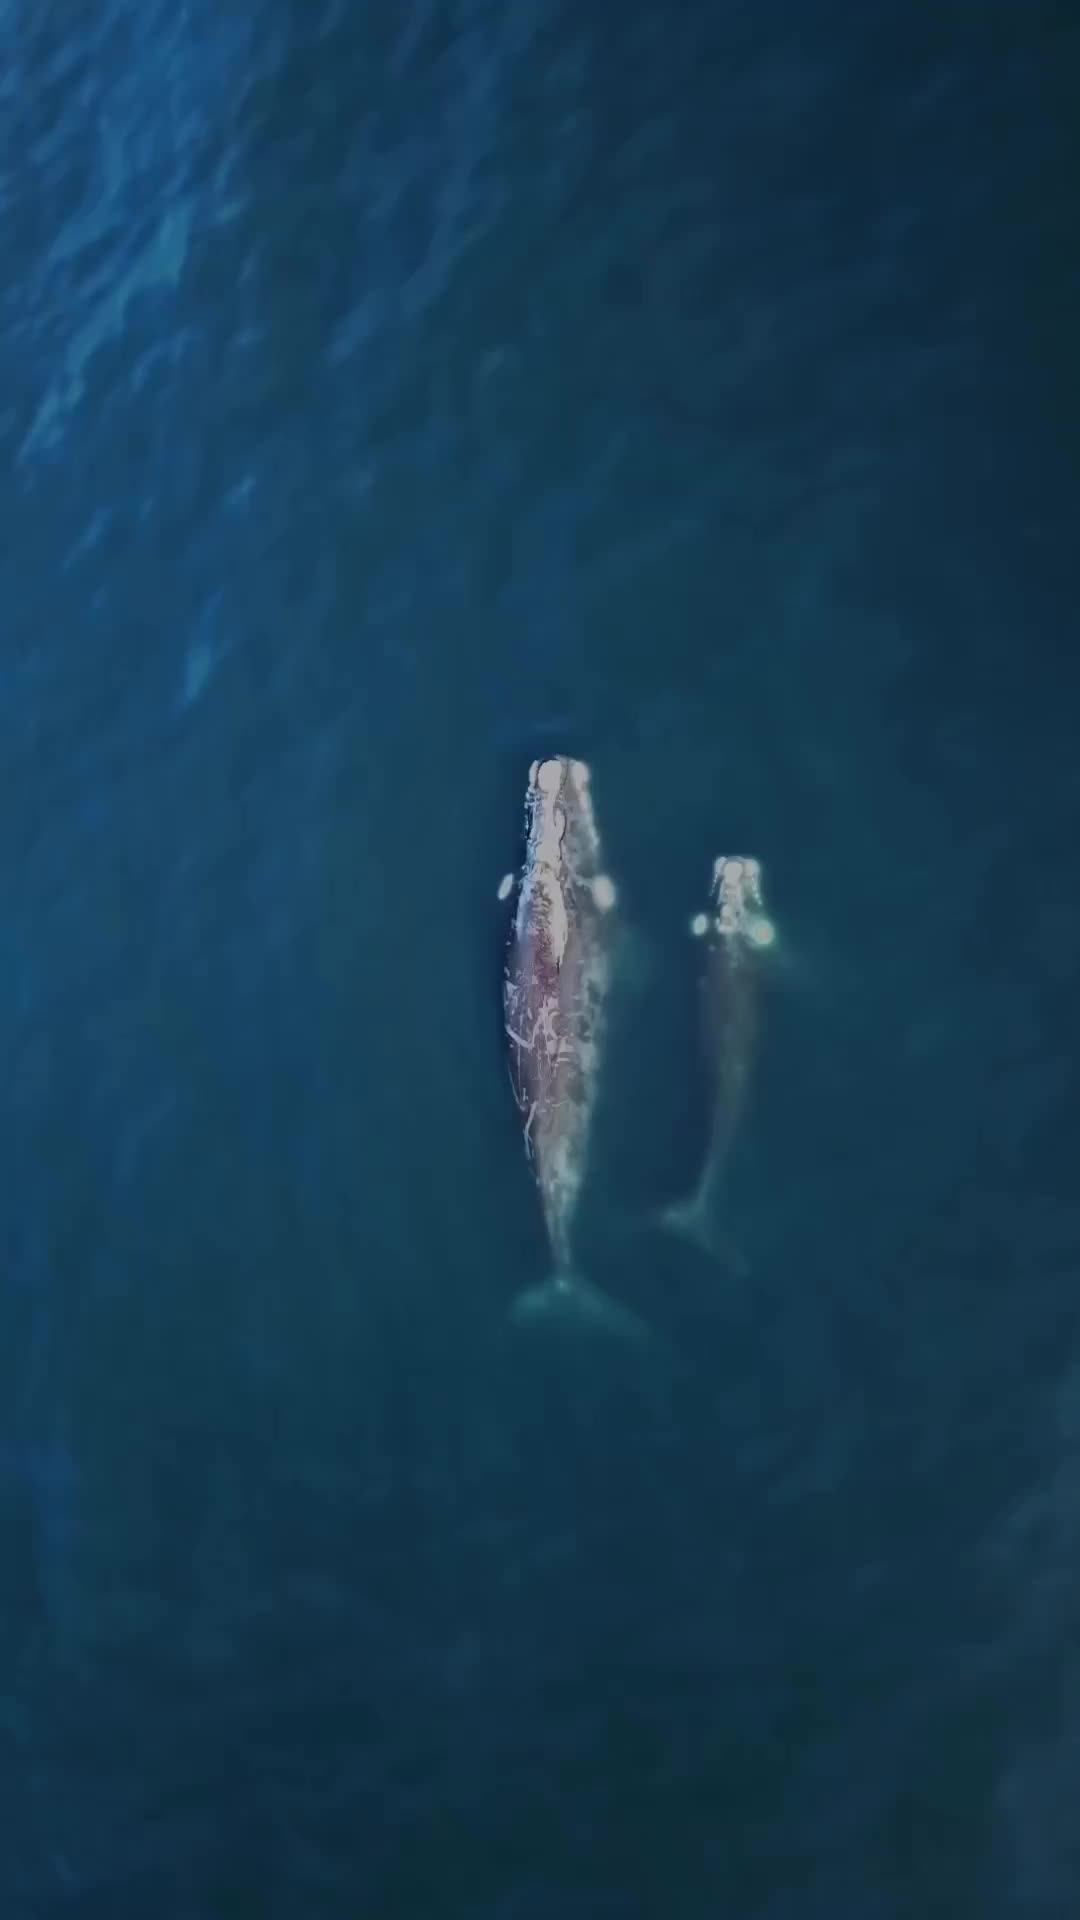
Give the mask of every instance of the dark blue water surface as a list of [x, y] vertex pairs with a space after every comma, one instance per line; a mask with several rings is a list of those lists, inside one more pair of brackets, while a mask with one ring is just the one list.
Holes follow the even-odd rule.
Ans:
[[[1080, 1204], [1076, 1104], [1080, 771], [1076, 750], [1080, 15], [1071, 4], [489, 0], [101, 0], [79, 7], [10, 0], [0, 10], [0, 1035], [0, 1918], [367, 1920], [900, 1920], [1080, 1913]], [[649, 1347], [507, 1326], [507, 1304], [548, 1262], [502, 1059], [500, 875], [517, 859], [527, 765], [539, 750], [582, 753], [634, 944], [604, 1084], [585, 1227], [591, 1272], [650, 1319]], [[740, 1266], [712, 1265], [634, 1221], [687, 1183], [699, 1092], [683, 931], [716, 851], [756, 852], [782, 938], [767, 993], [752, 1100], [728, 1172]]]

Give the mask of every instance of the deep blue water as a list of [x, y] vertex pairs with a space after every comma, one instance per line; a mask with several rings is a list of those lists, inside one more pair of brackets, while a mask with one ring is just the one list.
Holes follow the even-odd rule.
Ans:
[[[9, 0], [0, 12], [0, 784], [3, 1181], [0, 1185], [0, 1912], [5, 1920], [432, 1916], [434, 1920], [899, 1920], [1080, 1912], [1080, 1408], [1075, 985], [1080, 954], [1076, 503], [1080, 20], [1071, 5], [514, 0], [248, 1], [99, 0], [83, 10]], [[516, 860], [527, 762], [559, 747], [586, 755], [637, 958], [610, 1052], [592, 1180], [591, 1267], [656, 1327], [647, 1353], [507, 1332], [506, 1305], [547, 1260], [501, 1055], [499, 877]], [[683, 927], [714, 851], [755, 850], [784, 939], [729, 1185], [745, 1273], [712, 1268], [632, 1222], [684, 1182], [697, 1084]]]

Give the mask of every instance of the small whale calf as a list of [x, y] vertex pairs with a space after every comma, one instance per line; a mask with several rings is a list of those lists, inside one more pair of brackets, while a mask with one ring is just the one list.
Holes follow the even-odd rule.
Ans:
[[776, 943], [776, 930], [764, 907], [760, 862], [745, 855], [723, 855], [714, 860], [708, 909], [694, 915], [689, 931], [700, 941], [702, 961], [698, 983], [700, 1031], [712, 1083], [712, 1121], [700, 1176], [692, 1194], [665, 1210], [664, 1223], [715, 1255], [724, 1250], [721, 1223], [721, 1187], [730, 1149], [745, 1103], [757, 1035], [759, 999], [764, 960]]

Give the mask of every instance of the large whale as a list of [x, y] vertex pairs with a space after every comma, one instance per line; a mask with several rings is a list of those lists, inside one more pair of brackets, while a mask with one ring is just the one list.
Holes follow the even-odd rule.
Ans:
[[[537, 1181], [553, 1264], [551, 1278], [520, 1296], [513, 1313], [519, 1319], [552, 1313], [596, 1321], [622, 1333], [642, 1331], [640, 1322], [585, 1279], [574, 1267], [574, 1226], [585, 1177], [604, 1048], [608, 998], [614, 968], [617, 933], [616, 888], [604, 868], [586, 763], [563, 754], [532, 762], [526, 795], [525, 854], [506, 957], [503, 1000], [511, 1084], [524, 1127], [525, 1144]], [[513, 890], [513, 876], [507, 876], [499, 890], [503, 898]]]
[[695, 914], [689, 929], [702, 945], [699, 984], [701, 1034], [712, 1083], [712, 1120], [700, 1175], [692, 1194], [666, 1209], [664, 1222], [714, 1255], [727, 1247], [721, 1222], [722, 1184], [730, 1149], [745, 1103], [756, 1040], [763, 959], [775, 943], [775, 928], [764, 907], [760, 862], [744, 855], [723, 855], [714, 860], [707, 910]]

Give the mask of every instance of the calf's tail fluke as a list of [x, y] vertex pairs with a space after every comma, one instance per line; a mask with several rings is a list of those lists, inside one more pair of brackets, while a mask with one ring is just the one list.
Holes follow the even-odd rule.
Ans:
[[716, 1255], [718, 1236], [715, 1221], [702, 1193], [699, 1190], [664, 1207], [657, 1217], [659, 1224], [669, 1232], [689, 1242], [707, 1254]]
[[659, 1227], [691, 1246], [735, 1279], [746, 1278], [751, 1270], [746, 1257], [727, 1231], [718, 1221], [713, 1210], [705, 1202], [699, 1192], [669, 1205], [653, 1217]]

